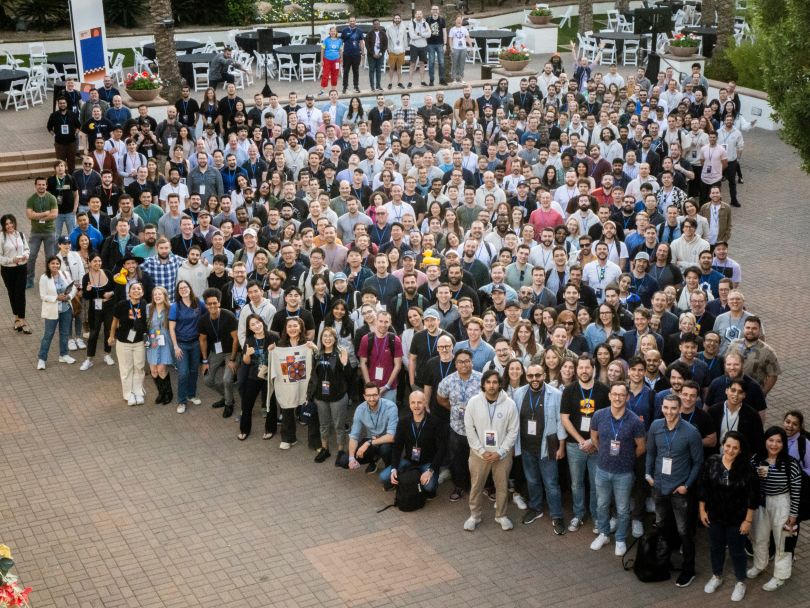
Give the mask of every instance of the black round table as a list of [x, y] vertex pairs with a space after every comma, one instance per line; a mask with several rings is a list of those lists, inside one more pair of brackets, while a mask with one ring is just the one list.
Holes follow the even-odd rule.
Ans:
[[616, 61], [617, 65], [621, 65], [621, 59], [623, 52], [625, 41], [641, 41], [641, 36], [632, 32], [601, 31], [594, 34], [594, 37], [598, 40], [609, 40], [615, 42], [616, 50]]
[[[175, 46], [177, 51], [181, 51], [190, 54], [196, 49], [205, 47], [205, 44], [198, 41], [184, 40], [175, 40]], [[148, 43], [143, 46], [143, 55], [147, 58], [152, 60], [156, 59], [156, 49], [154, 43]]]
[[76, 56], [74, 52], [61, 52], [57, 53], [47, 53], [47, 62], [53, 65], [58, 72], [64, 72], [64, 64], [76, 64]]
[[501, 47], [507, 46], [515, 36], [515, 32], [508, 30], [474, 30], [469, 32], [470, 37], [475, 40], [480, 50], [482, 59], [486, 64], [486, 46], [488, 41], [492, 40], [496, 40], [500, 42]]
[[[238, 34], [235, 37], [236, 43], [240, 49], [251, 54], [258, 49], [258, 32], [252, 31]], [[291, 36], [289, 33], [277, 30], [273, 30], [273, 47], [289, 45], [291, 41]]]
[[[369, 23], [357, 23], [356, 28], [360, 30], [364, 34], [370, 32], [373, 26]], [[344, 24], [337, 27], [337, 31], [339, 35], [344, 29], [349, 28], [349, 24]]]
[[0, 69], [0, 91], [7, 91], [10, 89], [12, 81], [26, 79], [30, 76], [27, 72], [20, 70], [16, 70]]
[[707, 58], [711, 58], [717, 41], [717, 28], [704, 26], [688, 26], [683, 28], [682, 32], [686, 34], [690, 34], [702, 37], [702, 55]]
[[185, 80], [189, 87], [194, 88], [194, 82], [193, 63], [201, 63], [210, 64], [218, 53], [193, 53], [180, 56], [177, 57], [180, 74]]
[[296, 65], [300, 67], [300, 56], [306, 54], [315, 54], [317, 62], [320, 62], [322, 47], [321, 45], [289, 45], [276, 48], [275, 47], [273, 52], [277, 62], [278, 62], [277, 54], [285, 54], [291, 56]]

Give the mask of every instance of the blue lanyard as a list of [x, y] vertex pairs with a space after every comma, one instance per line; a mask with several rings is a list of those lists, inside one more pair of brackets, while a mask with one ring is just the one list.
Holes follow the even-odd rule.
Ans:
[[497, 402], [493, 404], [488, 404], [488, 414], [490, 422], [490, 427], [492, 427], [494, 419], [495, 414], [497, 409]]
[[447, 376], [450, 370], [450, 368], [452, 364], [452, 360], [448, 362], [447, 363], [447, 369], [445, 372], [444, 367], [444, 363], [440, 360], [439, 362], [440, 376], [442, 380]]
[[440, 336], [441, 335], [436, 335], [436, 340], [433, 346], [431, 346], [431, 342], [430, 339], [431, 337], [429, 333], [426, 333], [426, 337], [428, 349], [429, 357], [433, 357], [433, 351], [436, 349], [438, 340]]
[[614, 419], [612, 415], [610, 416], [611, 428], [614, 436], [614, 440], [618, 440], [618, 436], [621, 431], [622, 426], [626, 416], [626, 412], [622, 417], [619, 423], [618, 432], [616, 429], [614, 423]]
[[[385, 282], [382, 284], [381, 284], [379, 276], [375, 277], [378, 285], [378, 289], [380, 293], [380, 301], [383, 302], [385, 301], [385, 293], [387, 289], [387, 276]], [[383, 284], [385, 285], [385, 288], [383, 288]]]
[[641, 399], [644, 395], [644, 387], [642, 387], [642, 389], [636, 397], [630, 401], [631, 408], [636, 414], [638, 411], [638, 406]]
[[581, 385], [579, 385], [579, 387], [583, 401], [586, 403], [582, 404], [586, 406], [589, 405], [592, 401], [592, 396], [594, 388], [592, 387], [589, 392], [587, 398], [586, 398], [584, 390], [583, 390]]
[[672, 452], [672, 444], [679, 429], [678, 425], [674, 430], [670, 439], [669, 434], [669, 430], [665, 425], [664, 430], [664, 436], [667, 446], [667, 452], [670, 456]]
[[529, 391], [529, 405], [532, 415], [532, 419], [534, 419], [536, 410], [538, 406], [542, 404], [544, 389], [541, 389], [537, 394], [537, 400], [533, 401], [532, 397], [533, 397], [534, 392], [531, 388]]

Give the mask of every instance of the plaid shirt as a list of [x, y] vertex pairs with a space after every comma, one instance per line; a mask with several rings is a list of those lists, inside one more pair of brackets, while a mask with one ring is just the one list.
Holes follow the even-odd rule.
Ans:
[[159, 256], [154, 256], [145, 260], [140, 268], [153, 279], [155, 286], [159, 286], [165, 288], [168, 292], [170, 301], [174, 303], [174, 294], [177, 281], [178, 270], [185, 261], [185, 259], [170, 253], [166, 263], [161, 263]]
[[415, 118], [417, 117], [417, 112], [416, 108], [409, 108], [405, 109], [400, 107], [393, 112], [393, 120], [395, 125], [399, 118], [403, 119], [405, 126], [407, 130], [413, 130], [415, 122]]

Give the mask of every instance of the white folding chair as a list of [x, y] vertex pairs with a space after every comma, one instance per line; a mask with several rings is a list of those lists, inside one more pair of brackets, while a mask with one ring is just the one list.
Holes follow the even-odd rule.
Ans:
[[265, 64], [264, 55], [260, 54], [256, 49], [253, 52], [256, 62], [255, 73], [257, 77], [263, 77], [265, 70]]
[[603, 40], [604, 45], [601, 49], [601, 54], [600, 65], [610, 65], [617, 62], [616, 59], [617, 51], [616, 46], [616, 42], [612, 40]]
[[[230, 67], [227, 72], [234, 77], [234, 84], [236, 89], [245, 89], [246, 81], [244, 72], [236, 68]], [[226, 80], [223, 84], [223, 90], [227, 89], [228, 82]]]
[[569, 4], [558, 26], [560, 28], [564, 27], [571, 24], [571, 20], [573, 12], [573, 4]]
[[607, 10], [607, 29], [613, 31], [617, 31], [619, 20], [620, 15], [619, 11], [615, 9]]
[[77, 81], [79, 81], [78, 69], [76, 64], [64, 64], [63, 66], [64, 74], [65, 78], [72, 78]]
[[7, 96], [5, 108], [7, 110], [12, 102], [14, 103], [15, 111], [19, 111], [21, 109], [29, 109], [28, 100], [26, 88], [27, 84], [27, 80], [25, 79], [11, 81], [10, 87], [6, 93]]
[[278, 80], [283, 81], [285, 80], [291, 82], [293, 78], [298, 78], [298, 74], [297, 65], [290, 54], [282, 53], [276, 55], [278, 66]]
[[302, 45], [306, 43], [306, 36], [303, 34], [294, 34], [292, 35], [291, 36], [291, 45]]
[[123, 65], [124, 59], [124, 55], [121, 53], [116, 53], [110, 67], [110, 76], [114, 78], [119, 86], [123, 85], [124, 78]]
[[9, 65], [10, 69], [19, 69], [23, 62], [24, 61], [20, 59], [16, 59], [8, 50], [5, 50], [4, 53], [6, 59], [6, 63]]
[[42, 91], [42, 85], [40, 84], [39, 75], [28, 77], [24, 87], [24, 91], [30, 101], [31, 106], [40, 105], [44, 103], [44, 99]]
[[472, 18], [468, 18], [468, 30], [477, 30], [484, 29], [483, 25], [481, 24], [480, 20]]
[[206, 63], [192, 63], [193, 83], [195, 92], [198, 91], [203, 91], [208, 89], [210, 85], [208, 74], [209, 70], [209, 65]]
[[627, 20], [625, 16], [620, 14], [618, 21], [618, 26], [616, 31], [627, 32], [633, 32], [633, 22], [628, 20]]
[[636, 41], [625, 41], [622, 59], [622, 64], [626, 66], [629, 65], [638, 66], [639, 62], [640, 42]]
[[245, 80], [247, 86], [251, 86], [254, 82], [253, 75], [253, 65], [254, 57], [247, 53], [240, 53], [239, 59], [239, 63], [243, 65], [247, 71], [246, 73], [243, 73]]
[[486, 40], [486, 64], [496, 64], [500, 62], [498, 56], [500, 52], [501, 48], [501, 44], [500, 40]]
[[466, 63], [475, 64], [476, 60], [481, 61], [480, 49], [476, 40], [474, 38], [473, 41], [472, 46], [467, 47], [466, 52], [465, 61]]
[[318, 63], [316, 54], [312, 53], [310, 54], [302, 54], [299, 58], [299, 77], [302, 82], [308, 80], [317, 81]]
[[226, 40], [227, 44], [233, 48], [238, 48], [236, 40], [236, 35], [240, 33], [240, 30], [236, 29], [232, 29], [227, 31]]
[[64, 75], [56, 69], [56, 67], [52, 64], [44, 64], [44, 68], [46, 72], [46, 86], [51, 90], [53, 90], [54, 84], [55, 82], [64, 80]]

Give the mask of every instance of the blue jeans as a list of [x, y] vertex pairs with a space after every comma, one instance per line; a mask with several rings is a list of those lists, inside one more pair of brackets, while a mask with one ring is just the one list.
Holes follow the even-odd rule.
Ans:
[[68, 309], [60, 313], [57, 319], [45, 319], [45, 331], [39, 348], [38, 359], [46, 361], [52, 340], [58, 327], [59, 331], [59, 356], [64, 356], [69, 354], [68, 347], [68, 340], [70, 335], [72, 318], [72, 311], [69, 307]]
[[434, 66], [436, 62], [436, 58], [438, 58], [438, 76], [440, 81], [444, 81], [445, 77], [444, 73], [445, 67], [445, 60], [443, 44], [427, 44], [429, 82], [431, 85], [434, 81]]
[[67, 235], [69, 236], [76, 226], [76, 214], [72, 213], [59, 213], [55, 221], [56, 237], [62, 236], [62, 226], [67, 226]]
[[35, 276], [35, 271], [36, 263], [39, 252], [41, 246], [44, 247], [44, 253], [46, 259], [52, 256], [56, 255], [57, 245], [57, 238], [56, 233], [45, 234], [43, 233], [31, 233], [28, 238], [29, 240], [29, 258], [27, 264], [27, 279], [28, 283], [33, 283]]
[[378, 88], [382, 90], [381, 76], [382, 78], [382, 70], [384, 62], [384, 55], [378, 58], [374, 58], [373, 55], [368, 55], [368, 63], [370, 87], [373, 91]]
[[[430, 497], [435, 497], [438, 484], [438, 472], [434, 471], [430, 480], [423, 488]], [[390, 479], [392, 466], [388, 465], [379, 475], [380, 482], [387, 487], [390, 483]], [[400, 462], [397, 468], [398, 472], [404, 471], [404, 470], [413, 466], [413, 463], [408, 459], [403, 458]], [[425, 473], [430, 467], [430, 463], [415, 465], [420, 471], [420, 473]]]
[[598, 504], [598, 525], [600, 533], [609, 536], [610, 532], [610, 511], [611, 503], [615, 502], [617, 514], [617, 526], [615, 536], [616, 542], [625, 542], [630, 521], [630, 498], [634, 477], [632, 472], [622, 473], [613, 473], [607, 472], [597, 467], [595, 482]]
[[589, 506], [592, 519], [597, 522], [597, 499], [595, 479], [597, 466], [597, 454], [588, 454], [579, 449], [577, 443], [566, 443], [566, 451], [571, 479], [571, 485], [574, 516], [583, 521], [586, 514], [585, 506], [584, 485], [585, 474], [587, 469], [590, 487]]
[[747, 536], [740, 535], [739, 530], [740, 525], [728, 526], [721, 524], [710, 523], [708, 530], [710, 542], [710, 553], [712, 573], [718, 576], [722, 576], [724, 567], [725, 557], [727, 546], [730, 555], [736, 579], [741, 582], [746, 581], [746, 573], [747, 561], [744, 549]]
[[177, 359], [178, 379], [178, 386], [177, 397], [178, 403], [184, 403], [190, 398], [196, 396], [198, 373], [201, 362], [200, 348], [198, 340], [193, 342], [178, 342], [178, 346], [182, 351], [182, 357]]
[[552, 519], [562, 518], [563, 514], [561, 502], [561, 493], [558, 478], [558, 462], [552, 459], [540, 457], [540, 451], [532, 452], [523, 450], [521, 455], [529, 496], [529, 508], [538, 512], [542, 512], [543, 506], [544, 489], [548, 500], [550, 512]]

